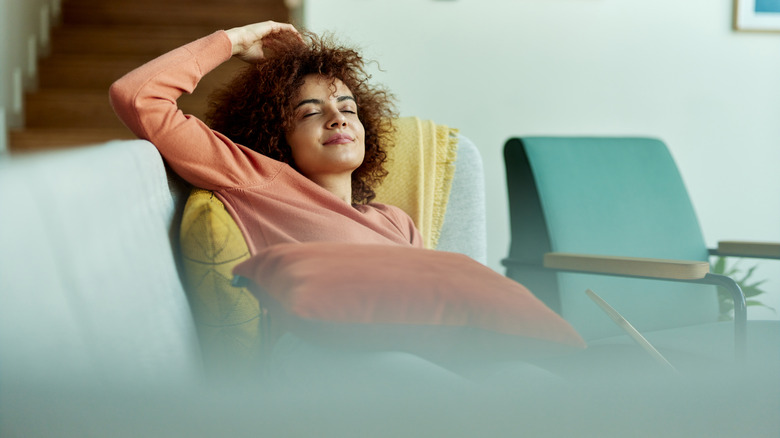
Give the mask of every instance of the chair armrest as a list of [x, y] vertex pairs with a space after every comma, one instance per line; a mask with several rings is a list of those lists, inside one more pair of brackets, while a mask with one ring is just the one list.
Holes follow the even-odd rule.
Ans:
[[546, 253], [544, 257], [543, 268], [559, 270], [598, 274], [687, 282], [702, 284], [708, 284], [724, 287], [732, 297], [734, 304], [735, 354], [739, 361], [744, 360], [746, 352], [746, 341], [747, 321], [745, 296], [739, 285], [731, 277], [709, 273], [710, 266], [708, 262], [608, 256], [562, 253]]
[[544, 257], [543, 267], [553, 269], [606, 274], [622, 276], [628, 276], [645, 277], [674, 280], [696, 280], [703, 279], [709, 272], [710, 265], [706, 262], [627, 257], [607, 256], [564, 253], [546, 253]]
[[722, 256], [745, 257], [757, 258], [780, 259], [780, 242], [757, 242], [735, 241], [720, 241], [717, 248], [718, 249], [710, 251], [711, 255]]

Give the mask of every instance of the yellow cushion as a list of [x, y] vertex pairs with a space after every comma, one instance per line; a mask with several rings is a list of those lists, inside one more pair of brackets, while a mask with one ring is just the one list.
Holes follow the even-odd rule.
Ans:
[[[199, 335], [207, 369], [219, 372], [256, 371], [278, 335], [271, 323], [267, 313], [260, 307], [256, 298], [245, 288], [236, 288], [231, 285], [233, 267], [250, 257], [248, 247], [240, 230], [220, 200], [210, 191], [193, 188], [184, 209], [180, 236], [185, 282]], [[389, 148], [390, 161], [385, 165], [390, 174], [383, 185], [377, 189], [377, 201], [399, 206], [412, 217], [424, 237], [427, 248], [435, 248], [447, 203], [457, 148], [456, 130], [411, 117], [397, 120], [393, 143], [404, 147]]]
[[429, 120], [424, 120], [414, 117], [405, 117], [392, 120], [396, 130], [390, 143], [396, 146], [387, 149], [388, 161], [385, 166], [389, 174], [376, 189], [376, 202], [393, 205], [402, 209], [411, 217], [421, 234], [426, 248], [433, 249], [437, 247], [449, 198], [457, 155], [458, 140], [457, 136], [458, 130], [444, 125], [438, 125]]
[[236, 288], [231, 285], [233, 267], [250, 257], [247, 245], [240, 230], [220, 200], [211, 191], [195, 188], [190, 195], [184, 209], [180, 237], [185, 282], [199, 336], [207, 370], [213, 372], [230, 372], [246, 370], [259, 364], [271, 335], [268, 317], [254, 296], [245, 288]]

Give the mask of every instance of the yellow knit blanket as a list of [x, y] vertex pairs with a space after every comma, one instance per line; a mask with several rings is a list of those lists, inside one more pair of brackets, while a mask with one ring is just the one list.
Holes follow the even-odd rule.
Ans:
[[437, 246], [450, 192], [457, 154], [457, 130], [413, 117], [394, 119], [395, 135], [391, 147], [387, 148], [389, 160], [385, 168], [390, 172], [381, 185], [376, 190], [377, 196], [375, 201], [399, 207], [409, 214], [420, 231], [425, 243], [425, 247], [433, 249]]

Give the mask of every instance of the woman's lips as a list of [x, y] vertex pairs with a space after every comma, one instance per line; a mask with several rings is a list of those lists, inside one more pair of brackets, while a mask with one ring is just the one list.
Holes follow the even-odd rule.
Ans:
[[353, 141], [352, 137], [346, 134], [334, 134], [328, 138], [324, 144], [326, 145], [341, 144], [349, 143]]

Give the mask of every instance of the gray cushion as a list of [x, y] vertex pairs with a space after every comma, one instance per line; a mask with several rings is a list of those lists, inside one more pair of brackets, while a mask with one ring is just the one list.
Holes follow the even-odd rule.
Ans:
[[169, 236], [174, 219], [175, 205], [160, 155], [149, 142], [129, 141], [0, 160], [0, 324], [0, 378], [13, 380], [79, 378], [137, 382], [191, 380], [200, 374], [200, 354], [188, 304], [178, 275]]
[[437, 249], [439, 250], [463, 253], [484, 264], [487, 264], [486, 233], [486, 219], [484, 173], [480, 153], [474, 144], [466, 137], [459, 135], [458, 150], [450, 196]]

